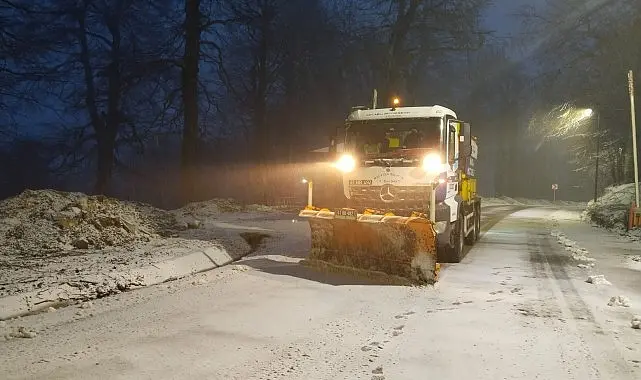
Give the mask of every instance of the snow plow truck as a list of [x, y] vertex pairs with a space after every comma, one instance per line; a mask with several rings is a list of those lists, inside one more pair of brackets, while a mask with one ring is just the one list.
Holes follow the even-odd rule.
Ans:
[[400, 107], [396, 98], [393, 107], [385, 108], [353, 107], [343, 127], [339, 128], [329, 147], [333, 160], [332, 169], [341, 172], [345, 207], [331, 209], [309, 205], [298, 214], [307, 219], [311, 229], [311, 252], [303, 264], [330, 272], [351, 272], [388, 283], [402, 285], [417, 285], [435, 283], [442, 262], [458, 262], [464, 257], [464, 246], [473, 244], [480, 238], [481, 198], [477, 195], [475, 166], [478, 155], [477, 139], [471, 135], [471, 125], [458, 119], [455, 112], [442, 106]]

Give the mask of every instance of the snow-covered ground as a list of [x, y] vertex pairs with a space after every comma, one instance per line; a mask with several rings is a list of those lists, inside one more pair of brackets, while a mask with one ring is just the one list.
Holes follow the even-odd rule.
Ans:
[[[33, 337], [0, 342], [0, 366], [6, 379], [58, 378], [63, 379], [162, 379], [187, 378], [254, 379], [407, 379], [428, 378], [451, 379], [641, 379], [641, 330], [632, 329], [634, 314], [641, 314], [641, 272], [632, 265], [639, 250], [618, 236], [580, 222], [579, 212], [557, 211], [549, 207], [524, 209], [520, 205], [485, 208], [482, 238], [461, 263], [443, 266], [440, 280], [435, 286], [417, 287], [380, 286], [347, 277], [318, 273], [297, 263], [306, 253], [309, 242], [308, 224], [276, 215], [250, 219], [240, 215], [223, 223], [278, 231], [274, 238], [237, 264], [177, 281], [93, 301], [92, 305], [68, 308], [6, 322], [0, 331]], [[566, 244], [594, 260], [594, 267], [581, 267]], [[587, 282], [589, 276], [601, 276], [612, 284]]]
[[508, 205], [523, 206], [531, 206], [566, 207], [564, 208], [573, 207], [585, 207], [586, 202], [567, 201], [561, 201], [563, 200], [556, 201], [541, 199], [513, 198], [505, 196], [499, 197], [482, 197], [482, 204], [488, 206]]

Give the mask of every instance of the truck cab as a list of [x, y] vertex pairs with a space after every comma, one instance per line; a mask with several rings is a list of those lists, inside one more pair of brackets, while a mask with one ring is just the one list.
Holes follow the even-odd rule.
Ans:
[[454, 111], [441, 105], [419, 107], [399, 107], [374, 109], [354, 108], [334, 140], [337, 158], [335, 166], [343, 175], [343, 194], [348, 206], [362, 212], [367, 211], [407, 216], [416, 213], [425, 213], [434, 223], [440, 247], [453, 253], [454, 258], [446, 261], [458, 261], [462, 257], [463, 241], [470, 243], [477, 239], [480, 226], [480, 200], [477, 196], [475, 164], [478, 154], [477, 141], [471, 135], [471, 125], [458, 119]]

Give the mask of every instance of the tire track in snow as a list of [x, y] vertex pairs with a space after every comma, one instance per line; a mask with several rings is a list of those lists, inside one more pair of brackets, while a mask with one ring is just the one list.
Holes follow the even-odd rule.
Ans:
[[546, 234], [533, 234], [534, 243], [530, 249], [530, 261], [537, 275], [542, 280], [539, 287], [547, 296], [551, 293], [565, 325], [577, 341], [577, 347], [589, 364], [591, 376], [595, 378], [610, 378], [609, 375], [614, 374], [619, 375], [623, 373], [634, 374], [621, 353], [603, 347], [613, 347], [613, 337], [606, 335], [601, 325], [597, 322], [591, 309], [583, 299], [574, 285], [567, 269], [568, 265], [574, 265], [564, 251], [560, 251], [556, 246], [550, 242], [550, 237]]
[[543, 257], [553, 276], [561, 292], [571, 314], [575, 320], [581, 320], [589, 322], [598, 334], [604, 334], [603, 330], [600, 325], [596, 322], [594, 315], [586, 303], [579, 294], [566, 270], [566, 266], [570, 265], [574, 265], [569, 256], [563, 252], [559, 252], [556, 246], [551, 245], [549, 237], [545, 236], [545, 238], [540, 239], [541, 247], [541, 252], [543, 252]]
[[[568, 352], [568, 358], [563, 358], [564, 362], [570, 363], [572, 349], [577, 349], [589, 365], [590, 378], [601, 378], [601, 373], [595, 362], [595, 358], [587, 347], [585, 342], [579, 335], [579, 330], [575, 322], [574, 315], [565, 299], [564, 293], [561, 289], [559, 278], [563, 281], [568, 281], [567, 272], [561, 272], [557, 269], [553, 270], [545, 247], [546, 234], [530, 234], [529, 246], [530, 262], [539, 281], [537, 286], [542, 316], [552, 317], [543, 324], [555, 326], [555, 321], [559, 321], [563, 324], [561, 329], [555, 329], [561, 334], [565, 334], [564, 330], [569, 329], [575, 342], [571, 346], [559, 349], [560, 354]], [[562, 265], [559, 260], [551, 259], [554, 266]], [[578, 367], [578, 363], [571, 363], [575, 366]]]

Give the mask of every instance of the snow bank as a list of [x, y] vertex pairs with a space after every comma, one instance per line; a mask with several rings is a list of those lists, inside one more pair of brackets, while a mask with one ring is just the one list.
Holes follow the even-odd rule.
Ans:
[[181, 225], [186, 229], [185, 225], [197, 221], [218, 217], [224, 213], [254, 212], [265, 213], [282, 211], [288, 207], [261, 205], [263, 204], [256, 204], [244, 205], [231, 198], [225, 199], [216, 198], [210, 200], [190, 203], [181, 208], [171, 211]]
[[197, 215], [201, 214], [208, 215], [212, 215], [227, 212], [238, 212], [243, 210], [243, 206], [239, 203], [232, 199], [217, 199], [219, 198], [198, 202], [193, 202], [186, 205], [178, 210], [188, 213]]
[[102, 249], [108, 247], [124, 247], [131, 248], [135, 243], [148, 242], [161, 235], [167, 224], [172, 224], [174, 220], [170, 213], [155, 209], [150, 206], [142, 207], [134, 203], [128, 203], [102, 196], [89, 196], [79, 193], [68, 193], [49, 190], [28, 190], [15, 197], [9, 198], [0, 202], [0, 244], [3, 248], [3, 255], [30, 256], [45, 256], [71, 250]]
[[[89, 287], [97, 297], [143, 285], [136, 276], [119, 277], [118, 273], [126, 273], [161, 262], [213, 247], [221, 247], [236, 255], [246, 253], [251, 248], [241, 235], [222, 233], [223, 227], [212, 225], [207, 226], [193, 218], [180, 222], [177, 213], [158, 209], [146, 204], [122, 201], [102, 196], [88, 196], [84, 194], [44, 190], [32, 191], [28, 190], [17, 196], [0, 201], [0, 290], [0, 298], [63, 285], [86, 292]], [[184, 210], [206, 218], [223, 211], [238, 210], [237, 204], [230, 200], [215, 200], [191, 204]]]
[[570, 252], [572, 259], [584, 263], [588, 263], [583, 265], [579, 264], [579, 267], [586, 268], [594, 266], [595, 259], [591, 257], [587, 257], [589, 253], [587, 249], [580, 247], [577, 242], [568, 238], [561, 232], [557, 230], [553, 230], [549, 233], [554, 237], [556, 237], [558, 244], [562, 245], [566, 251]]
[[626, 216], [631, 204], [634, 200], [635, 194], [634, 183], [608, 187], [605, 192], [596, 202], [590, 201], [587, 205], [584, 215], [585, 218], [603, 227], [613, 229], [622, 229], [626, 227], [627, 221]]

